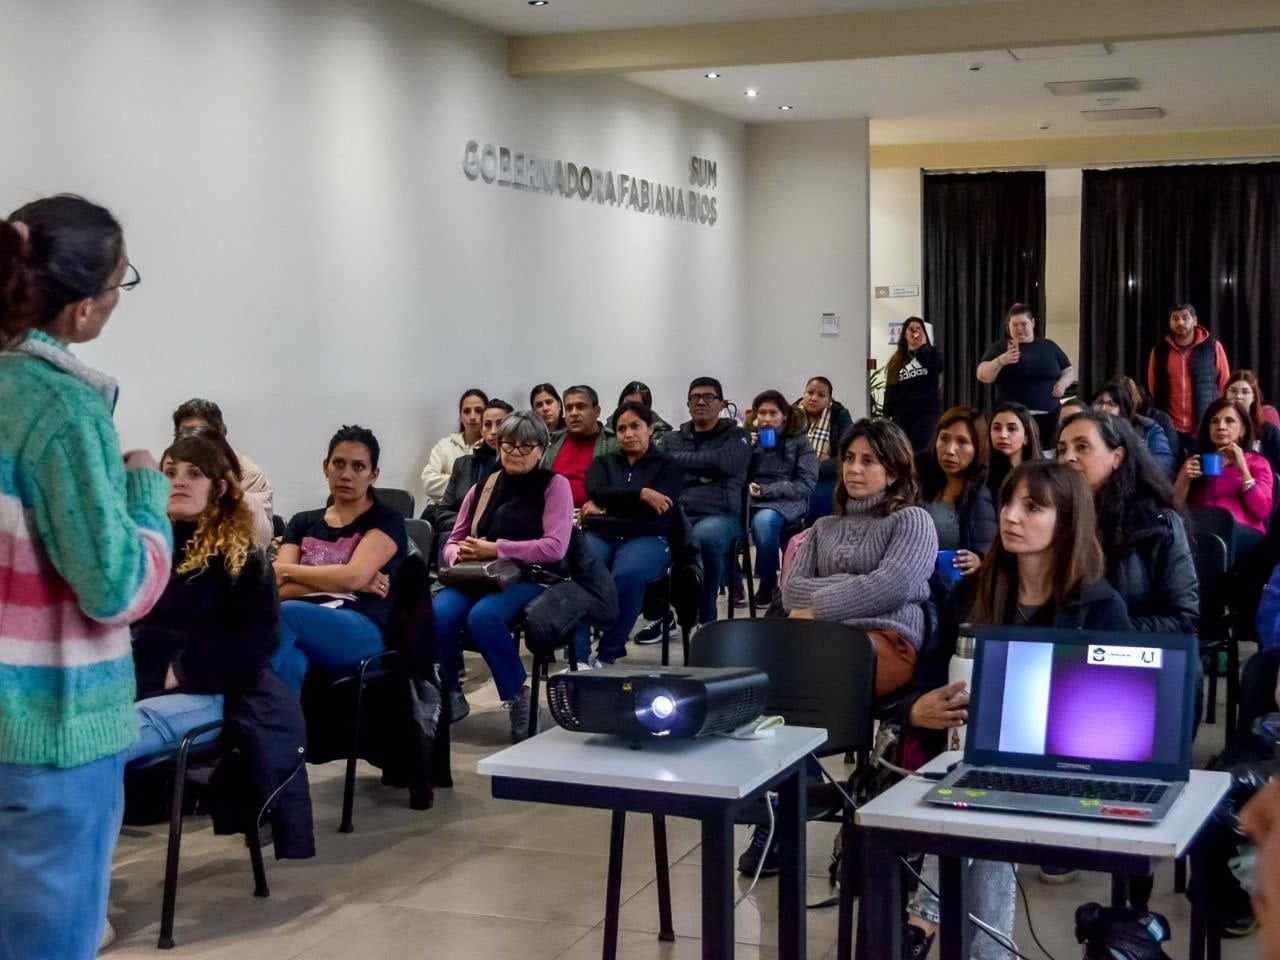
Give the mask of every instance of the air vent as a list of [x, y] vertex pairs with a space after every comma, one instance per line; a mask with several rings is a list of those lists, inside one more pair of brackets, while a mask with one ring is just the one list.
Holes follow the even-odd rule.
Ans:
[[1052, 94], [1056, 96], [1065, 96], [1135, 91], [1139, 89], [1138, 79], [1129, 77], [1091, 80], [1046, 82], [1044, 86]]
[[1017, 61], [1043, 60], [1106, 56], [1112, 52], [1108, 44], [1103, 43], [1083, 44], [1013, 48], [1008, 49], [1009, 56]]
[[1140, 108], [1123, 108], [1099, 110], [1089, 110], [1081, 111], [1082, 116], [1088, 121], [1154, 120], [1165, 117], [1165, 111], [1159, 107], [1142, 107]]

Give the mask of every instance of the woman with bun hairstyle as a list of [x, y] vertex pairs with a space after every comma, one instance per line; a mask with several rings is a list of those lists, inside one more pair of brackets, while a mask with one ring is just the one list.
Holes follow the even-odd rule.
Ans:
[[122, 454], [112, 418], [117, 382], [77, 360], [69, 347], [98, 338], [125, 292], [141, 282], [128, 257], [122, 229], [110, 212], [77, 196], [61, 195], [29, 203], [0, 222], [0, 550], [0, 877], [0, 957], [28, 960], [91, 960], [104, 931], [111, 858], [123, 816], [123, 764], [137, 736], [134, 671], [129, 625], [152, 609], [168, 582], [171, 560], [168, 482], [145, 450]]

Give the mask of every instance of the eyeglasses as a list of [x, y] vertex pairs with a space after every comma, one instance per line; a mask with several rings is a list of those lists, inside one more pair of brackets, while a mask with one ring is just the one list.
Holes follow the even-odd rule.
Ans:
[[108, 288], [103, 292], [111, 292], [112, 290], [119, 289], [125, 291], [130, 291], [137, 287], [141, 282], [140, 274], [136, 267], [130, 262], [127, 262], [125, 276], [121, 283]]
[[690, 394], [687, 402], [689, 407], [708, 406], [716, 402], [719, 402], [722, 398], [717, 395], [711, 394]]
[[522, 456], [526, 456], [538, 449], [538, 445], [529, 443], [518, 444], [508, 441], [499, 444], [501, 451], [508, 454], [517, 453]]

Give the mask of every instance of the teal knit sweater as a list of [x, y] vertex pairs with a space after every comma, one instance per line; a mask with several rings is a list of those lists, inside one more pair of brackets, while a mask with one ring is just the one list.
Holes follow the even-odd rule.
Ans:
[[155, 470], [125, 470], [112, 418], [117, 386], [112, 380], [78, 362], [62, 344], [38, 331], [0, 355], [0, 586], [0, 763], [73, 767], [120, 752], [137, 739], [129, 623], [145, 614], [165, 590], [171, 559], [171, 528], [166, 516], [168, 481]]

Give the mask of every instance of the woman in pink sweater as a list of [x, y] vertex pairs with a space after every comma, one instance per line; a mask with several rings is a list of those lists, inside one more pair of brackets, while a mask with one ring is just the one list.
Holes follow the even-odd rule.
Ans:
[[[1246, 551], [1260, 542], [1266, 531], [1273, 505], [1273, 474], [1266, 458], [1252, 451], [1253, 425], [1247, 413], [1234, 401], [1222, 397], [1210, 405], [1200, 426], [1199, 443], [1200, 455], [1190, 457], [1181, 467], [1175, 486], [1179, 498], [1190, 504], [1223, 508], [1231, 512], [1237, 522], [1236, 538], [1237, 552]], [[1217, 453], [1221, 460], [1221, 472], [1213, 476], [1207, 475], [1204, 466], [1205, 454]]]

